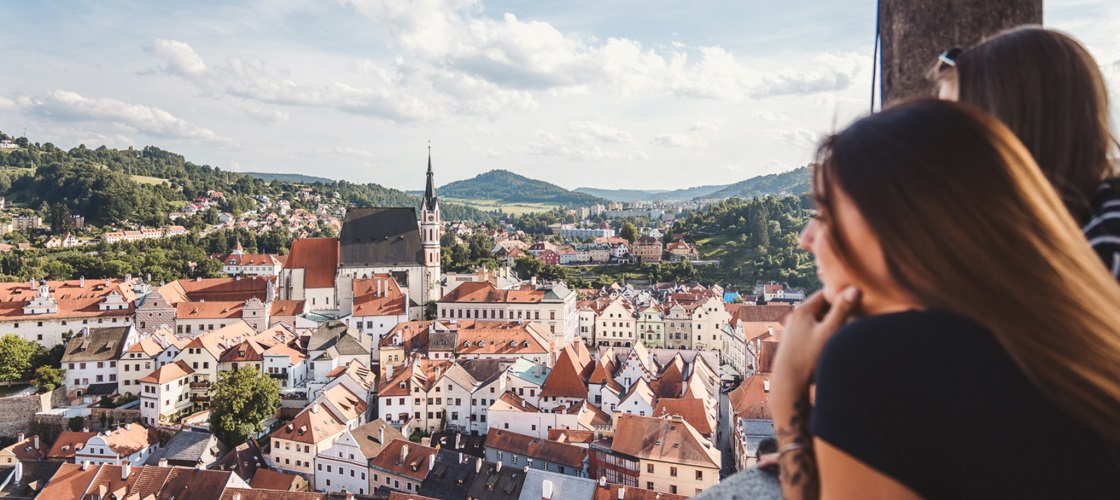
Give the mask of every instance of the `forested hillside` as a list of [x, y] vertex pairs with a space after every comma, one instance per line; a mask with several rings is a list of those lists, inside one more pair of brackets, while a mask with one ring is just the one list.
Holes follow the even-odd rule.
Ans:
[[756, 177], [727, 186], [721, 189], [699, 197], [722, 198], [738, 197], [746, 199], [769, 196], [784, 196], [788, 195], [799, 196], [810, 191], [812, 180], [812, 170], [808, 165], [786, 172]]
[[599, 203], [606, 204], [607, 200], [583, 193], [574, 192], [546, 182], [532, 179], [504, 170], [492, 170], [470, 179], [452, 182], [437, 189], [438, 195], [446, 197], [472, 199], [498, 200], [508, 203], [546, 203], [565, 206], [574, 205], [587, 205]]

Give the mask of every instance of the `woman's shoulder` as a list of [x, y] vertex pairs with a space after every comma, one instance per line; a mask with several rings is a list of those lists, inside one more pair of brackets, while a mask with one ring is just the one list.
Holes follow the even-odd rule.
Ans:
[[922, 311], [909, 311], [864, 317], [854, 320], [837, 331], [827, 345], [825, 350], [834, 349], [885, 349], [904, 348], [908, 351], [927, 343], [942, 344], [949, 341], [971, 340], [982, 341], [991, 338], [983, 326], [970, 319], [944, 311]]

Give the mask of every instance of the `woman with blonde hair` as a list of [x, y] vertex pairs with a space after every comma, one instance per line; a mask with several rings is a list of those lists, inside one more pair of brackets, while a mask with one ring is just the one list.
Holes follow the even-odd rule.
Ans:
[[[783, 488], [786, 497], [873, 498], [1115, 498], [1120, 489], [1120, 467], [1115, 460], [1120, 424], [1120, 286], [1100, 263], [1065, 204], [1012, 131], [992, 117], [967, 105], [931, 100], [905, 104], [862, 119], [823, 142], [818, 154], [813, 191], [819, 214], [802, 233], [802, 246], [814, 254], [823, 286], [788, 318], [772, 377], [771, 406], [777, 433]], [[1056, 457], [1047, 445], [1056, 442], [1071, 452]]]
[[1111, 129], [1107, 88], [1099, 67], [1088, 51], [1075, 39], [1059, 31], [1037, 27], [1022, 27], [1003, 32], [966, 50], [953, 49], [941, 54], [933, 72], [939, 97], [971, 104], [1002, 120], [1028, 149], [1094, 247], [1100, 257], [1116, 278], [1120, 279], [1120, 182], [1115, 181], [1116, 169], [1109, 157], [1116, 144]]

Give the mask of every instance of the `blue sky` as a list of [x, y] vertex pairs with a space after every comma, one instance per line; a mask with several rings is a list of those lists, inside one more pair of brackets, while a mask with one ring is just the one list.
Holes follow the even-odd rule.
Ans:
[[[499, 167], [566, 187], [663, 189], [734, 182], [756, 175], [784, 171], [808, 162], [817, 139], [868, 110], [875, 1], [763, 2], [759, 1], [575, 0], [563, 1], [410, 0], [268, 1], [231, 2], [6, 2], [5, 27], [0, 33], [5, 68], [0, 73], [0, 130], [68, 148], [78, 145], [119, 147], [154, 145], [224, 169], [303, 173], [409, 189], [421, 189], [429, 139], [440, 185]], [[1114, 103], [1120, 101], [1120, 1], [1047, 1], [1045, 23], [1072, 33], [1089, 46], [1110, 79]]]

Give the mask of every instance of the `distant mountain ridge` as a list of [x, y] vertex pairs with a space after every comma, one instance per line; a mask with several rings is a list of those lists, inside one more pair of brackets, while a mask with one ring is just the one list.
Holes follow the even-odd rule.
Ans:
[[310, 184], [318, 182], [323, 183], [332, 183], [336, 181], [328, 178], [300, 174], [280, 173], [246, 172], [240, 172], [246, 175], [252, 177], [261, 179], [267, 182], [279, 180], [280, 181], [299, 184]]
[[473, 178], [449, 183], [437, 189], [437, 194], [442, 197], [484, 200], [494, 200], [504, 203], [545, 203], [563, 205], [576, 205], [605, 204], [608, 200], [589, 194], [571, 191], [546, 182], [533, 179], [505, 170], [498, 169], [480, 174]]
[[600, 197], [616, 202], [655, 201], [682, 201], [708, 197], [717, 198], [739, 197], [746, 198], [773, 196], [798, 195], [809, 192], [811, 185], [811, 170], [807, 167], [801, 167], [791, 171], [755, 177], [732, 184], [699, 186], [668, 191], [620, 189], [604, 189], [584, 187], [577, 188], [573, 191]]

